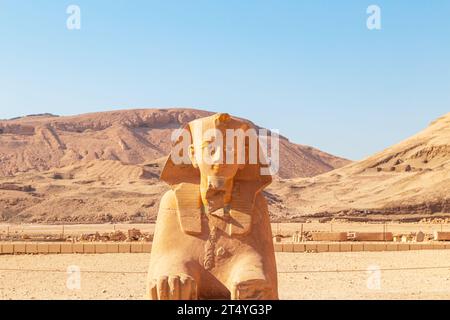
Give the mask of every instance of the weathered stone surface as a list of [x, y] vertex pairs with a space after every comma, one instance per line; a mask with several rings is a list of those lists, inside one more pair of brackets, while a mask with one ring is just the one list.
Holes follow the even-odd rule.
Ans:
[[26, 247], [25, 243], [14, 243], [14, 252], [15, 254], [20, 253], [26, 253]]
[[141, 253], [143, 252], [143, 248], [142, 243], [131, 243], [130, 249], [131, 253]]
[[84, 253], [84, 244], [82, 243], [74, 243], [73, 246], [73, 253]]
[[108, 243], [107, 246], [107, 252], [110, 253], [119, 253], [119, 244], [113, 243]]
[[[221, 161], [219, 154], [231, 151], [231, 155], [234, 159], [238, 158], [239, 145], [228, 148], [224, 141], [239, 130], [247, 134], [252, 134], [250, 124], [243, 120], [231, 117], [227, 114], [218, 114], [190, 122], [177, 140], [161, 174], [161, 179], [170, 185], [172, 189], [165, 194], [161, 200], [152, 247], [147, 290], [149, 298], [162, 300], [171, 299], [278, 299], [277, 276], [273, 243], [267, 203], [261, 192], [271, 181], [271, 176], [262, 174], [262, 170], [268, 170], [264, 156], [259, 155], [257, 162], [251, 162], [246, 157], [242, 163]], [[250, 135], [243, 150], [251, 150], [259, 147], [259, 139], [253, 140]], [[215, 154], [212, 162], [205, 161], [205, 153]], [[293, 245], [280, 244], [283, 251], [289, 249], [292, 253]], [[180, 147], [187, 157], [180, 163]], [[188, 148], [182, 149], [187, 144]]]
[[105, 243], [96, 243], [95, 246], [95, 253], [107, 253], [108, 251], [107, 244]]
[[34, 254], [38, 253], [37, 243], [26, 243], [26, 253], [30, 253]]
[[38, 243], [38, 252], [41, 253], [48, 253], [49, 251], [48, 247], [48, 243]]
[[14, 247], [13, 243], [2, 243], [1, 246], [1, 253], [4, 254], [13, 254], [14, 252]]
[[347, 233], [345, 232], [313, 232], [312, 235], [312, 240], [315, 241], [347, 241]]
[[119, 243], [118, 245], [119, 253], [130, 253], [130, 243]]
[[49, 253], [55, 253], [53, 254], [60, 253], [61, 253], [61, 244], [59, 243], [49, 243], [48, 246]]
[[358, 241], [393, 241], [393, 234], [390, 232], [382, 233], [384, 232], [356, 232], [355, 235], [355, 240]]
[[434, 233], [434, 239], [438, 241], [450, 241], [450, 232], [438, 232], [438, 231]]
[[69, 254], [73, 253], [73, 243], [69, 243], [70, 242], [66, 243], [61, 243], [61, 253], [64, 254]]
[[423, 232], [419, 231], [415, 236], [415, 241], [418, 242], [423, 242], [425, 237], [425, 234]]
[[95, 243], [85, 243], [83, 244], [84, 252], [85, 253], [95, 253], [95, 249], [96, 245]]

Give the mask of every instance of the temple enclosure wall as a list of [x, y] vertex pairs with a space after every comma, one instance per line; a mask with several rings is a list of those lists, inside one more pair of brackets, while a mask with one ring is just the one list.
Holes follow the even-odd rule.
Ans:
[[[47, 243], [25, 242], [4, 242], [0, 244], [0, 254], [86, 254], [121, 253], [151, 253], [152, 243], [146, 242], [139, 243], [135, 242], [125, 243], [107, 243], [103, 242], [95, 243], [79, 243], [53, 242]], [[274, 243], [275, 252], [290, 252], [297, 253], [301, 252], [310, 253], [333, 252], [361, 252], [366, 251], [370, 252], [393, 251], [432, 250], [437, 250], [450, 249], [450, 243], [436, 241], [424, 243], [404, 243], [382, 242], [329, 242], [323, 241], [317, 242], [309, 241], [302, 243], [294, 243], [290, 242]]]

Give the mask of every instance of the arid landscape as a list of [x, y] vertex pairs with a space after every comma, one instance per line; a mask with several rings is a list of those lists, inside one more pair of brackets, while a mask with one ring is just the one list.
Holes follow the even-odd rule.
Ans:
[[[0, 59], [0, 300], [153, 300], [143, 304], [145, 317], [164, 314], [164, 318], [195, 319], [221, 317], [280, 318], [277, 312], [303, 318], [309, 304], [314, 317], [328, 311], [335, 318], [342, 306], [345, 318], [356, 315], [352, 307], [338, 301], [330, 309], [315, 303], [280, 302], [276, 300], [450, 300], [450, 0], [423, 4], [418, 1], [149, 1], [26, 1], [0, 0], [1, 49]], [[129, 318], [131, 308], [122, 308], [117, 301], [99, 308], [101, 318], [109, 312]], [[420, 309], [430, 316], [432, 311], [415, 302], [409, 308], [397, 302], [401, 319]], [[11, 315], [26, 309], [38, 315], [38, 308], [21, 308], [13, 301]], [[43, 301], [43, 316], [48, 316], [51, 302]], [[216, 302], [229, 309], [219, 316]], [[380, 305], [378, 312], [393, 316]], [[168, 304], [157, 300], [179, 300]]]
[[[140, 109], [61, 117], [45, 114], [0, 121], [0, 239], [11, 241], [33, 241], [33, 236], [48, 240], [54, 235], [61, 241], [73, 241], [85, 235], [103, 234], [135, 228], [152, 236], [160, 198], [169, 188], [158, 179], [170, 147], [171, 132], [192, 120], [212, 113], [193, 109]], [[450, 227], [450, 114], [445, 114], [416, 135], [361, 161], [351, 162], [311, 147], [293, 143], [283, 136], [280, 143], [280, 170], [273, 183], [263, 192], [268, 199], [273, 234], [281, 237], [280, 243], [291, 243], [294, 233], [308, 235], [312, 232], [337, 233], [390, 233], [397, 237], [396, 243], [415, 243], [419, 231], [424, 233], [425, 241], [432, 241], [434, 232], [449, 233]], [[440, 250], [447, 245], [442, 242], [438, 250], [422, 250], [373, 252], [362, 250], [358, 252], [284, 252], [284, 248], [276, 252], [280, 299], [448, 299], [450, 292], [448, 288], [450, 250]], [[142, 299], [145, 292], [145, 277], [150, 257], [147, 253], [64, 254], [21, 254], [0, 254], [0, 299]], [[67, 289], [68, 266], [78, 266], [81, 272], [81, 289]], [[374, 273], [378, 279], [375, 285], [368, 283]]]
[[418, 221], [424, 217], [441, 218], [449, 217], [450, 209], [450, 114], [446, 114], [429, 125], [429, 127], [412, 137], [363, 160], [312, 178], [297, 178], [277, 181], [268, 188], [268, 192], [274, 195], [276, 199], [280, 199], [279, 210], [292, 218], [308, 216], [314, 216], [318, 218], [336, 218], [354, 221]]
[[[3, 222], [20, 223], [65, 223], [154, 222], [160, 197], [169, 188], [157, 179], [169, 151], [171, 132], [193, 119], [210, 114], [209, 112], [189, 109], [142, 109], [97, 113], [66, 117], [59, 117], [46, 114], [0, 121], [0, 218]], [[311, 147], [295, 144], [282, 137], [280, 144], [280, 172], [265, 193], [269, 200], [271, 219], [277, 222], [303, 222], [309, 219], [360, 221], [419, 221], [425, 218], [443, 219], [450, 215], [450, 113], [436, 120], [417, 135], [361, 161], [354, 162], [334, 156]]]
[[[171, 147], [170, 139], [172, 131], [181, 127], [189, 121], [212, 113], [187, 109], [172, 109], [166, 110], [148, 109], [98, 113], [67, 117], [44, 115], [32, 116], [0, 122], [0, 220], [9, 222], [58, 223], [74, 223], [131, 222], [154, 221], [160, 197], [169, 188], [159, 181], [159, 174]], [[279, 178], [311, 177], [348, 164], [349, 160], [336, 157], [311, 147], [295, 144], [282, 137], [280, 141], [280, 165]]]

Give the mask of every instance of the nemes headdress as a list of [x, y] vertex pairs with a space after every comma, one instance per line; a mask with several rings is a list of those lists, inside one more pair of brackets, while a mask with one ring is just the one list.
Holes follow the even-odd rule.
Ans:
[[[182, 183], [187, 183], [200, 184], [200, 172], [198, 168], [194, 167], [186, 155], [182, 155], [178, 154], [177, 156], [182, 156], [185, 160], [181, 163], [173, 160], [174, 155], [173, 150], [180, 150], [180, 152], [186, 152], [186, 148], [178, 148], [179, 144], [189, 145], [197, 143], [202, 139], [201, 134], [208, 129], [241, 129], [245, 131], [251, 128], [249, 122], [232, 117], [225, 113], [219, 113], [214, 115], [194, 120], [187, 124], [183, 129], [184, 134], [179, 134], [174, 141], [172, 147], [172, 151], [168, 158], [162, 171], [160, 179], [168, 184], [173, 188]], [[272, 182], [272, 176], [261, 174], [261, 169], [268, 167], [266, 159], [262, 159], [262, 155], [258, 151], [258, 160], [256, 164], [248, 163], [248, 158], [242, 169], [238, 171], [234, 181], [252, 182], [258, 185], [257, 191], [261, 190]], [[258, 149], [261, 147], [258, 139]], [[189, 141], [184, 141], [184, 139], [189, 139]], [[248, 153], [248, 147], [245, 152]]]
[[[201, 214], [201, 205], [199, 189], [200, 179], [200, 170], [192, 164], [187, 154], [182, 154], [188, 152], [186, 146], [202, 144], [202, 133], [209, 129], [217, 129], [223, 131], [230, 129], [241, 130], [245, 131], [252, 128], [250, 123], [240, 119], [232, 117], [225, 113], [220, 113], [207, 117], [198, 119], [188, 123], [174, 140], [172, 151], [165, 164], [160, 178], [172, 187], [175, 193], [181, 227], [185, 233], [194, 235], [202, 233]], [[259, 192], [272, 182], [272, 175], [261, 174], [264, 167], [268, 173], [268, 165], [263, 151], [259, 153], [260, 142], [257, 136], [252, 143], [257, 143], [257, 161], [248, 161], [248, 156], [234, 178], [232, 200], [231, 198], [229, 221], [227, 221], [227, 233], [231, 235], [236, 234], [247, 234], [258, 217], [253, 217], [256, 197]], [[248, 145], [250, 139], [246, 140], [246, 155], [248, 155]], [[185, 160], [180, 162], [180, 157]], [[199, 201], [195, 201], [197, 197]]]

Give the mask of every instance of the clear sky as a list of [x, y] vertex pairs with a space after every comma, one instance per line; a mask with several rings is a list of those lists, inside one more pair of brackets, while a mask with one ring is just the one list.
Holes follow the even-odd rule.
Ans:
[[[399, 0], [344, 1], [328, 0], [232, 0], [128, 1], [78, 0], [68, 1], [46, 0], [0, 0], [0, 119], [35, 113], [49, 112], [62, 115], [138, 107], [189, 107], [226, 112], [249, 119], [265, 127], [276, 129], [295, 142], [314, 146], [331, 153], [356, 160], [374, 153], [419, 131], [435, 118], [450, 111], [450, 0], [413, 1]], [[366, 27], [367, 7], [376, 3], [381, 9], [381, 30], [370, 30]], [[73, 3], [81, 8], [81, 30], [68, 30], [66, 9]]]

